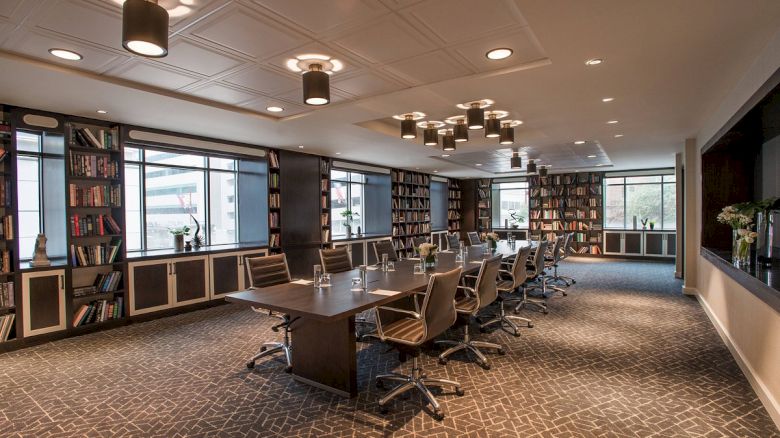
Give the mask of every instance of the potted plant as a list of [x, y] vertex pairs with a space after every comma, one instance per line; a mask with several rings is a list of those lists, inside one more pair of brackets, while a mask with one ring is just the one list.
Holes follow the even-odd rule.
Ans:
[[655, 223], [654, 221], [650, 221], [649, 224], [651, 230], [654, 230]]
[[436, 263], [436, 255], [438, 251], [438, 246], [434, 244], [428, 243], [422, 243], [417, 249], [420, 256], [421, 262], [425, 268], [431, 267], [435, 267]]
[[490, 233], [485, 233], [483, 237], [490, 248], [494, 250], [497, 248], [497, 244], [500, 239], [499, 235], [497, 233], [493, 232], [488, 232]]
[[510, 215], [512, 223], [511, 227], [514, 229], [518, 229], [519, 228], [519, 224], [524, 221], [525, 218], [520, 213], [515, 210], [510, 210]]
[[348, 209], [341, 212], [341, 215], [345, 222], [345, 230], [347, 237], [351, 237], [352, 233], [352, 224], [355, 219], [359, 217], [359, 213], [353, 212], [349, 209]]
[[189, 235], [190, 229], [191, 228], [187, 225], [175, 228], [169, 228], [169, 232], [173, 235], [174, 239], [174, 251], [184, 251], [184, 236]]

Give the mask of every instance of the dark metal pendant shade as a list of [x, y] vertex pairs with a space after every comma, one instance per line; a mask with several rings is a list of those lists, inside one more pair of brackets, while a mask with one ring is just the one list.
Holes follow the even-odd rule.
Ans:
[[473, 103], [467, 112], [468, 129], [483, 129], [485, 121], [484, 116], [485, 108], [481, 108], [479, 103]]
[[522, 158], [519, 156], [514, 156], [510, 158], [510, 168], [513, 169], [521, 169], [522, 167]]
[[401, 137], [404, 139], [412, 139], [417, 138], [417, 133], [416, 124], [411, 115], [406, 117], [401, 123]]
[[303, 82], [303, 95], [304, 103], [308, 105], [315, 105], [315, 106], [328, 104], [330, 101], [329, 75], [321, 70], [320, 64], [312, 64], [309, 71], [302, 74]]
[[485, 129], [485, 137], [492, 138], [499, 137], [501, 128], [500, 121], [494, 116], [496, 115], [491, 114], [486, 122]]
[[537, 167], [535, 163], [531, 160], [527, 165], [526, 169], [526, 173], [531, 174], [535, 174], [537, 171]]
[[547, 167], [541, 166], [540, 166], [538, 170], [540, 178], [541, 177], [545, 177], [548, 175], [548, 171]]
[[499, 143], [503, 145], [510, 144], [514, 144], [514, 128], [508, 124], [504, 124], [500, 130], [500, 134]]
[[464, 142], [468, 141], [468, 131], [467, 127], [461, 118], [454, 127], [454, 141], [459, 142]]
[[443, 150], [446, 151], [455, 151], [456, 149], [456, 144], [454, 136], [452, 132], [449, 132], [442, 137]]
[[431, 146], [438, 146], [438, 133], [437, 129], [432, 127], [424, 128], [424, 145]]
[[122, 44], [125, 49], [131, 52], [145, 57], [158, 58], [165, 57], [168, 53], [168, 32], [169, 16], [167, 11], [155, 2], [144, 0], [126, 0], [123, 5], [122, 32]]

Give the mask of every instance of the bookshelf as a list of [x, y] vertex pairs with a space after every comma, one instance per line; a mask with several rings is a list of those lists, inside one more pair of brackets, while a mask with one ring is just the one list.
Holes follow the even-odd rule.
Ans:
[[529, 230], [531, 238], [536, 239], [544, 235], [551, 241], [557, 236], [570, 232], [574, 233], [573, 247], [578, 254], [599, 255], [603, 253], [602, 231], [603, 227], [603, 173], [597, 172], [574, 173], [550, 175], [546, 177], [534, 176], [529, 177], [529, 209], [530, 219]]
[[479, 179], [477, 182], [477, 232], [486, 232], [490, 230], [492, 226], [492, 216], [491, 193], [491, 179]]
[[454, 179], [448, 179], [448, 233], [460, 233], [461, 225], [461, 200], [462, 196], [460, 182]]
[[406, 256], [412, 256], [414, 251], [413, 237], [428, 237], [431, 231], [430, 216], [430, 176], [426, 174], [397, 169], [391, 169], [392, 202], [392, 234], [393, 244], [397, 252]]
[[13, 250], [17, 247], [15, 238], [18, 228], [15, 222], [16, 200], [14, 183], [15, 179], [14, 140], [11, 127], [11, 116], [9, 107], [0, 104], [0, 234], [0, 287], [0, 344], [17, 338], [19, 320], [17, 312], [18, 293], [15, 286], [15, 272], [18, 264]]
[[320, 208], [321, 244], [322, 248], [329, 248], [331, 241], [331, 208], [330, 191], [331, 181], [330, 168], [331, 166], [330, 159], [325, 157], [320, 157], [320, 173], [321, 177], [320, 188]]
[[66, 211], [68, 223], [68, 264], [70, 272], [66, 282], [66, 314], [72, 316], [67, 325], [69, 331], [77, 331], [87, 328], [115, 322], [127, 316], [125, 305], [127, 298], [125, 283], [126, 273], [124, 191], [123, 184], [124, 158], [119, 126], [98, 121], [80, 120], [68, 122], [66, 133]]
[[269, 198], [268, 203], [269, 219], [268, 223], [269, 227], [268, 242], [268, 246], [269, 254], [280, 254], [282, 250], [281, 245], [281, 202], [280, 181], [281, 177], [279, 156], [279, 151], [274, 149], [268, 150], [268, 166], [269, 170], [268, 175], [268, 194]]

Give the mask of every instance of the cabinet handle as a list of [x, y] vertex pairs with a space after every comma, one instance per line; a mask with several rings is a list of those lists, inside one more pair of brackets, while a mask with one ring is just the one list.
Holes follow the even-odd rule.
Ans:
[[241, 256], [237, 256], [238, 258], [238, 265], [241, 266], [243, 265], [243, 258]]
[[61, 290], [64, 289], [64, 275], [60, 275], [59, 278], [59, 286]]
[[168, 263], [168, 274], [169, 276], [172, 275], [172, 263]]
[[171, 263], [172, 269], [172, 275], [176, 275], [176, 270], [175, 263]]

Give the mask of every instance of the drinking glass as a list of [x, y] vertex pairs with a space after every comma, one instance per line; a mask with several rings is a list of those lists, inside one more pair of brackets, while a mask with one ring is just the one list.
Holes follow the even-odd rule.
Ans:
[[331, 274], [327, 273], [323, 273], [321, 276], [321, 282], [320, 287], [330, 287], [331, 283]]
[[390, 262], [388, 261], [386, 265], [387, 267], [386, 271], [390, 272], [391, 271], [395, 271], [395, 269], [394, 262]]
[[362, 290], [361, 279], [357, 277], [351, 279], [352, 287], [351, 285], [351, 290], [354, 291]]
[[422, 263], [415, 263], [414, 266], [414, 274], [423, 274], [426, 272]]
[[320, 287], [322, 278], [321, 279], [322, 273], [322, 269], [321, 265], [318, 264], [313, 267], [314, 272], [313, 279], [313, 286], [316, 288]]
[[387, 272], [388, 268], [388, 254], [384, 253], [383, 252], [382, 257], [381, 264], [383, 272]]

